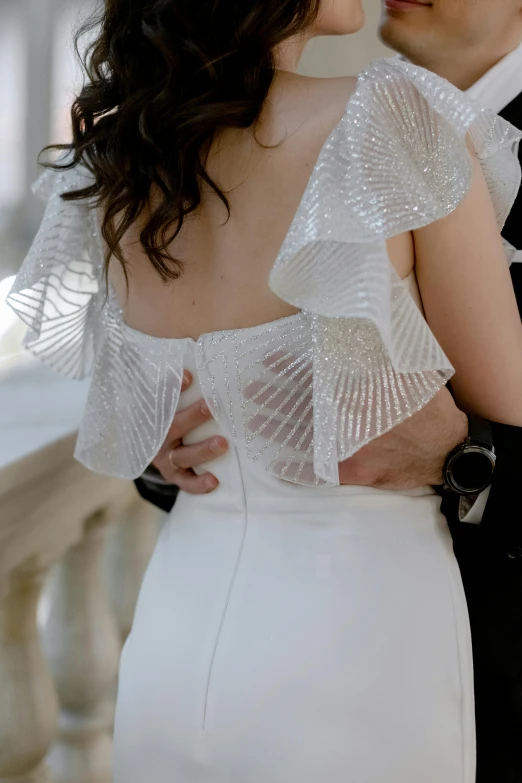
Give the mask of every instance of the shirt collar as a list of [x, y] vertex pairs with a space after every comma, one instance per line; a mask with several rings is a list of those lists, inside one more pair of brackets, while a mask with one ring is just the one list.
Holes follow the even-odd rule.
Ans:
[[522, 91], [522, 42], [517, 48], [503, 58], [467, 91], [470, 96], [495, 112], [498, 113], [511, 103]]

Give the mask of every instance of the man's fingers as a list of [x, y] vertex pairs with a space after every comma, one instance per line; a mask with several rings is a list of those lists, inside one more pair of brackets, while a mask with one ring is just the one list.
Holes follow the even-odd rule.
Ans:
[[210, 461], [224, 454], [228, 448], [228, 441], [224, 438], [217, 435], [200, 443], [188, 446], [179, 445], [170, 450], [164, 449], [154, 462], [155, 467], [160, 471], [165, 480], [184, 489], [185, 483], [185, 475], [189, 470], [192, 475], [192, 469], [202, 464]]
[[200, 443], [187, 446], [180, 446], [170, 451], [168, 457], [171, 466], [175, 469], [184, 469], [193, 468], [217, 458], [226, 452], [228, 448], [228, 441], [224, 438], [219, 436], [215, 436]]
[[155, 461], [155, 465], [163, 477], [169, 484], [174, 485], [191, 494], [204, 494], [212, 491], [217, 487], [219, 483], [215, 476], [209, 473], [201, 475], [196, 475], [193, 470], [178, 467], [170, 462], [167, 457]]
[[186, 436], [189, 432], [206, 422], [211, 418], [211, 414], [204, 400], [200, 400], [182, 411], [180, 411], [175, 415], [164, 445], [164, 449], [168, 450], [172, 442], [179, 440]]
[[212, 474], [208, 473], [201, 475], [195, 475], [192, 471], [180, 469], [177, 472], [178, 477], [176, 483], [181, 490], [190, 494], [206, 494], [216, 489], [219, 483], [217, 479]]
[[341, 485], [373, 486], [375, 478], [375, 473], [370, 466], [366, 467], [352, 457], [344, 462], [339, 463], [339, 480]]
[[192, 383], [193, 377], [192, 379], [192, 374], [187, 370], [185, 370], [183, 374], [182, 384], [181, 388], [181, 392], [185, 391], [189, 388]]

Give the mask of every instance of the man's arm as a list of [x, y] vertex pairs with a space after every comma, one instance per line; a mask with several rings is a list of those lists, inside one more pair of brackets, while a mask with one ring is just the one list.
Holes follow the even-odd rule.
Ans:
[[162, 510], [167, 513], [171, 511], [175, 503], [179, 490], [178, 486], [168, 483], [151, 465], [142, 476], [134, 482], [137, 490], [141, 497]]
[[[441, 485], [443, 468], [447, 455], [466, 438], [468, 431], [467, 417], [457, 408], [449, 391], [443, 388], [427, 406], [397, 427], [369, 444], [339, 466], [341, 484], [363, 485], [393, 490], [409, 489], [429, 485]], [[491, 422], [497, 461], [482, 526], [470, 525], [459, 521], [459, 495], [446, 495], [442, 507], [454, 529], [457, 524], [462, 530], [479, 527], [484, 532], [474, 534], [502, 539], [506, 557], [518, 553], [522, 560], [522, 513], [519, 508], [519, 485], [522, 475], [522, 428]], [[137, 489], [145, 499], [166, 511], [171, 511], [179, 489], [195, 494], [210, 493], [218, 484], [217, 479], [209, 473], [198, 476], [193, 469], [219, 456], [211, 447], [215, 437], [193, 446], [183, 446], [182, 440], [189, 432], [210, 418], [210, 414], [201, 400], [175, 417], [164, 447], [155, 463], [157, 467], [151, 477], [144, 476], [136, 481]], [[226, 439], [218, 438], [219, 445], [226, 451]], [[158, 483], [158, 476], [163, 477], [162, 483]]]
[[[424, 409], [388, 433], [364, 447], [354, 456], [339, 465], [341, 484], [356, 484], [397, 490], [442, 483], [442, 469], [448, 453], [466, 438], [467, 432], [467, 418], [456, 406], [449, 392], [443, 388]], [[146, 474], [136, 482], [141, 494], [156, 505], [163, 507], [169, 494], [171, 508], [178, 489], [196, 494], [202, 494], [213, 490], [217, 485], [217, 479], [209, 473], [198, 476], [193, 469], [210, 461], [226, 451], [226, 439], [214, 438], [192, 446], [183, 446], [183, 438], [192, 430], [209, 419], [210, 415], [202, 400], [176, 415], [164, 446], [154, 463], [156, 472], [148, 479]], [[165, 481], [162, 486], [157, 483], [158, 470]], [[221, 449], [217, 452], [212, 450], [217, 446]]]
[[468, 417], [457, 408], [449, 391], [443, 387], [423, 409], [387, 433], [371, 442], [339, 466], [341, 484], [363, 485], [392, 490], [410, 489], [430, 485], [441, 485], [443, 481], [443, 467], [448, 454], [468, 436]]

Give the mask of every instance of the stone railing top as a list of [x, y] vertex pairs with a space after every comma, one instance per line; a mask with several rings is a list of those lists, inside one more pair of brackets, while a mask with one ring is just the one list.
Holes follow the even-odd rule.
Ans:
[[0, 471], [6, 466], [27, 456], [76, 431], [78, 427], [87, 392], [86, 384], [65, 379], [32, 359], [26, 354], [20, 354], [9, 359], [0, 360]]
[[130, 483], [93, 474], [74, 460], [73, 455], [76, 433], [87, 390], [86, 385], [65, 380], [30, 359], [18, 359], [0, 363], [0, 597], [8, 587], [12, 574], [21, 569], [44, 570], [82, 536], [85, 519], [101, 511], [115, 512], [134, 492]]

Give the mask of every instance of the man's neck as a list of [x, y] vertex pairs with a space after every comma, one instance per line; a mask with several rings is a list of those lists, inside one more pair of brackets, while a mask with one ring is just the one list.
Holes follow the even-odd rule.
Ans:
[[449, 81], [462, 90], [467, 90], [481, 78], [502, 59], [517, 47], [520, 42], [516, 43], [505, 49], [499, 48], [498, 50], [480, 51], [467, 53], [465, 57], [460, 54], [453, 58], [447, 53], [442, 57], [433, 57], [421, 55], [408, 58], [414, 63], [430, 70]]

